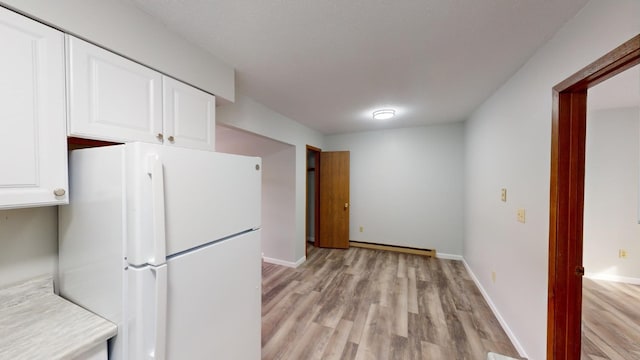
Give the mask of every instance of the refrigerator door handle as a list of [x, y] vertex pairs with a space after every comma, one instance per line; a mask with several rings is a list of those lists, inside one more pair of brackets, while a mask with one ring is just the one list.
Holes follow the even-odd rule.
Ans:
[[163, 164], [157, 154], [150, 154], [148, 157], [148, 173], [151, 177], [152, 195], [153, 240], [153, 253], [152, 257], [149, 261], [149, 265], [158, 266], [165, 263], [166, 259], [165, 215], [164, 190], [164, 183]]
[[155, 324], [154, 333], [154, 343], [149, 358], [155, 360], [165, 360], [166, 356], [166, 332], [167, 310], [167, 264], [151, 268], [155, 275], [155, 311], [153, 324]]

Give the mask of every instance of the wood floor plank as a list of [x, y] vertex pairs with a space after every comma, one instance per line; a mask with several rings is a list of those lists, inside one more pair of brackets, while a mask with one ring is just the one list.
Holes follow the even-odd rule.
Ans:
[[350, 333], [353, 326], [353, 322], [344, 319], [339, 322], [334, 331], [331, 338], [328, 343], [323, 354], [323, 359], [328, 360], [340, 360], [342, 357], [349, 338]]
[[348, 341], [346, 344], [341, 357], [341, 360], [354, 360], [356, 356], [358, 347], [358, 345]]
[[582, 341], [582, 359], [640, 359], [640, 309], [637, 304], [640, 297], [640, 286], [585, 278], [583, 282]]
[[331, 335], [334, 331], [334, 329], [323, 326], [313, 322], [311, 322], [306, 328], [304, 332], [294, 343], [290, 348], [290, 351], [282, 355], [282, 359], [297, 359], [320, 360], [330, 339]]
[[422, 341], [421, 344], [421, 349], [424, 359], [455, 359], [455, 357], [452, 353], [450, 349], [431, 343]]
[[482, 341], [478, 333], [476, 328], [474, 326], [469, 313], [462, 311], [456, 313], [461, 322], [466, 338], [466, 342], [468, 345], [472, 358], [476, 358], [481, 359], [486, 357], [486, 353], [485, 346]]
[[408, 297], [407, 301], [408, 311], [414, 314], [418, 314], [417, 284], [416, 273], [416, 267], [408, 267], [408, 291], [407, 295]]
[[269, 313], [273, 307], [277, 306], [286, 296], [288, 296], [299, 287], [299, 282], [295, 281], [285, 282], [272, 287], [267, 293], [263, 292], [262, 299], [262, 310], [263, 314]]
[[262, 345], [264, 346], [273, 336], [280, 327], [282, 327], [282, 324], [288, 321], [291, 313], [301, 306], [301, 298], [305, 296], [294, 292], [290, 294], [267, 312], [263, 309], [262, 320]]
[[380, 306], [376, 304], [369, 305], [369, 307], [362, 334], [355, 359], [358, 360], [372, 360], [377, 358], [373, 348], [375, 340], [375, 334], [377, 321], [378, 321]]
[[389, 352], [389, 359], [410, 359], [411, 355], [409, 354], [411, 353], [409, 341], [407, 337], [400, 336], [393, 334], [391, 337]]
[[296, 343], [296, 339], [302, 335], [314, 314], [312, 309], [322, 295], [318, 292], [312, 292], [306, 295], [303, 295], [301, 300], [296, 308], [286, 320], [282, 322], [281, 326], [277, 329], [272, 337], [265, 344], [262, 349], [262, 355], [263, 359], [279, 359], [284, 354]]
[[398, 254], [397, 272], [396, 277], [401, 278], [407, 277], [408, 276], [407, 271], [407, 266], [406, 255], [404, 254]]
[[460, 262], [414, 255], [358, 248], [343, 250], [318, 249], [310, 247], [308, 261], [296, 269], [285, 268], [270, 264], [263, 264], [263, 322], [263, 341], [262, 358], [267, 360], [330, 359], [408, 359], [485, 359], [487, 351], [494, 351], [516, 358], [517, 353], [465, 269]]
[[404, 277], [398, 277], [395, 282], [395, 287], [393, 293], [393, 298], [391, 307], [393, 312], [394, 333], [399, 336], [408, 337], [408, 316], [409, 312], [408, 307], [408, 278]]
[[438, 285], [434, 282], [419, 282], [418, 288], [423, 289], [418, 296], [419, 298], [419, 311], [428, 319], [422, 319], [428, 323], [427, 337], [424, 340], [437, 344], [447, 344], [451, 343], [451, 339], [447, 322], [440, 296], [440, 292], [438, 289]]
[[350, 299], [351, 299], [353, 291], [356, 285], [355, 277], [353, 275], [344, 273], [337, 274], [332, 283], [327, 287], [323, 293], [323, 300], [318, 313], [314, 321], [322, 325], [333, 328], [337, 326], [346, 309], [344, 303]]

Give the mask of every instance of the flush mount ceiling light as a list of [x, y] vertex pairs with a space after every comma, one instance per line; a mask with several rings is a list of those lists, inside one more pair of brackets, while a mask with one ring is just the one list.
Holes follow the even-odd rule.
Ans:
[[373, 119], [378, 120], [386, 120], [394, 117], [395, 115], [395, 110], [393, 109], [381, 109], [373, 112]]

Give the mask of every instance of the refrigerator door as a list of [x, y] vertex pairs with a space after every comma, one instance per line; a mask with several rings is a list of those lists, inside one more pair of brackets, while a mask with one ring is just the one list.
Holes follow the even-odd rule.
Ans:
[[[161, 257], [172, 255], [249, 230], [259, 228], [261, 215], [261, 159], [259, 158], [141, 143], [127, 143], [127, 165], [128, 239], [138, 239], [127, 243], [129, 263], [136, 265], [150, 264], [158, 265], [164, 262]], [[158, 183], [162, 183], [163, 191], [158, 191]]]
[[261, 265], [260, 230], [253, 231], [199, 248], [191, 252], [169, 258], [167, 262], [168, 278], [166, 337], [167, 341], [166, 348], [167, 359], [229, 359], [258, 360], [261, 355]]
[[122, 353], [111, 353], [111, 359], [117, 360], [126, 359], [166, 360], [166, 325], [167, 303], [167, 265], [158, 266], [128, 267], [126, 271], [128, 288], [127, 293], [126, 319], [123, 333], [119, 333], [113, 342], [115, 348], [122, 349]]

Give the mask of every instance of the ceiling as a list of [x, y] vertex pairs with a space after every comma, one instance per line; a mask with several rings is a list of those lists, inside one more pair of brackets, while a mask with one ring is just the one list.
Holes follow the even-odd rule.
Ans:
[[[575, 15], [588, 0], [221, 0], [121, 0], [131, 2], [191, 42], [204, 48], [236, 69], [237, 90], [281, 114], [326, 134], [330, 134], [463, 121], [510, 76], [569, 19]], [[386, 121], [372, 121], [372, 110], [390, 106], [397, 110], [397, 117]]]

